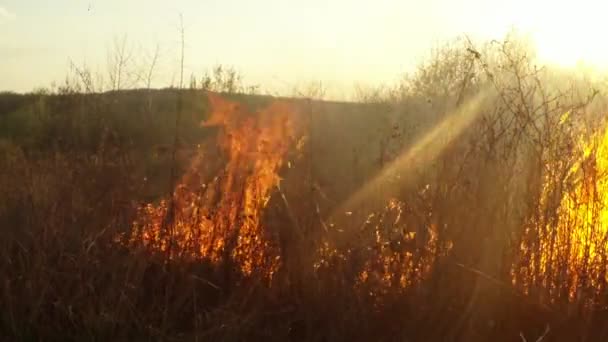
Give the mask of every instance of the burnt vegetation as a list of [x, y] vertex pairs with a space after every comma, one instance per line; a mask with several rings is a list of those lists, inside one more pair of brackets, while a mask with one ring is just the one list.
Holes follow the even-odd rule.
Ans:
[[25, 95], [0, 94], [0, 298], [0, 332], [10, 340], [325, 341], [600, 341], [608, 338], [608, 182], [608, 143], [603, 85], [578, 75], [537, 66], [530, 49], [513, 37], [504, 41], [473, 44], [465, 38], [437, 48], [419, 68], [395, 86], [360, 92], [357, 102], [333, 102], [307, 98], [324, 94], [322, 87], [296, 91], [298, 97], [284, 98], [260, 95], [258, 86], [246, 86], [236, 69], [218, 66], [202, 77], [191, 76], [189, 86], [149, 89], [157, 57], [154, 53], [140, 73], [128, 68], [132, 53], [118, 39], [106, 89], [88, 69], [73, 65], [70, 75], [62, 85]]

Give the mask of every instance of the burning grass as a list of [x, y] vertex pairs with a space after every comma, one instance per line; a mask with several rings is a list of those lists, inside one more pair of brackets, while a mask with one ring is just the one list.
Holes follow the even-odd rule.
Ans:
[[[102, 339], [336, 341], [341, 340], [515, 340], [544, 334], [556, 340], [605, 339], [607, 278], [606, 177], [607, 133], [601, 117], [589, 113], [590, 100], [551, 91], [527, 57], [502, 44], [493, 53], [471, 54], [466, 48], [426, 67], [397, 102], [371, 108], [375, 111], [358, 116], [352, 104], [341, 117], [324, 112], [329, 103], [264, 98], [259, 109], [214, 93], [182, 91], [199, 103], [187, 123], [193, 127], [178, 145], [163, 144], [166, 154], [192, 155], [183, 166], [168, 195], [148, 197], [143, 153], [116, 131], [122, 126], [104, 127], [103, 134], [82, 137], [90, 144], [85, 152], [77, 143], [80, 116], [40, 115], [53, 125], [40, 127], [45, 137], [30, 143], [0, 142], [0, 188], [6, 191], [0, 202], [1, 239], [0, 246], [1, 301], [0, 330], [15, 340], [79, 340]], [[60, 97], [79, 109], [102, 110], [109, 107], [103, 96]], [[390, 126], [372, 139], [362, 134], [386, 120]], [[70, 132], [71, 142], [52, 138], [55, 131]], [[158, 128], [171, 121], [173, 113], [153, 124]], [[411, 122], [419, 124], [413, 132], [400, 129]], [[55, 141], [54, 147], [42, 151], [43, 141]], [[202, 108], [210, 109], [201, 123]], [[166, 189], [166, 179], [157, 187]]]
[[[265, 272], [270, 276], [276, 269], [280, 257], [261, 221], [263, 212], [269, 201], [271, 194], [280, 184], [279, 170], [283, 165], [285, 157], [295, 138], [290, 116], [293, 110], [286, 103], [276, 102], [256, 113], [249, 113], [235, 102], [224, 100], [219, 95], [209, 94], [212, 111], [209, 119], [201, 123], [201, 127], [215, 127], [218, 131], [215, 145], [212, 141], [201, 147], [170, 198], [162, 200], [159, 205], [147, 204], [141, 208], [138, 220], [134, 224], [134, 230], [126, 239], [131, 243], [141, 242], [147, 247], [166, 253], [170, 259], [175, 256], [207, 259], [213, 262], [233, 260], [244, 274], [251, 274], [254, 269]], [[219, 159], [220, 163], [209, 171], [210, 164], [217, 164]]]

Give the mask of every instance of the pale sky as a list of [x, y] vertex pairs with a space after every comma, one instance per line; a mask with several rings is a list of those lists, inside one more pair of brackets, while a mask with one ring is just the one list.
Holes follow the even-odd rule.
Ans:
[[193, 72], [200, 76], [205, 69], [217, 63], [234, 66], [243, 73], [247, 81], [260, 84], [265, 88], [279, 89], [318, 79], [330, 87], [351, 86], [356, 83], [374, 85], [395, 80], [415, 65], [438, 43], [464, 33], [483, 39], [500, 38], [514, 26], [531, 33], [539, 42], [539, 53], [556, 62], [570, 63], [581, 58], [597, 61], [608, 60], [608, 48], [604, 48], [608, 26], [603, 24], [606, 8], [602, 1], [584, 0], [574, 1], [494, 0], [372, 0], [164, 0], [0, 0], [0, 90], [28, 91], [64, 79], [70, 59], [103, 72], [108, 49], [114, 37], [125, 35], [138, 50], [151, 51], [157, 43], [162, 47], [155, 86], [169, 85], [178, 65], [179, 47], [179, 13], [183, 14], [186, 31], [186, 74]]

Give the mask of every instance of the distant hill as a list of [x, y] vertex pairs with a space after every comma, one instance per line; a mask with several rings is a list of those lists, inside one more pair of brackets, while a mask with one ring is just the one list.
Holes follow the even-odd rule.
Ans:
[[[8, 139], [30, 151], [43, 151], [51, 148], [75, 150], [86, 152], [95, 150], [103, 139], [110, 139], [117, 144], [128, 144], [137, 154], [152, 184], [168, 177], [168, 160], [160, 162], [152, 157], [164, 146], [171, 146], [174, 140], [179, 89], [163, 89], [138, 89], [89, 94], [42, 95], [5, 93], [0, 95], [0, 139]], [[270, 102], [279, 100], [291, 102], [297, 109], [298, 121], [310, 145], [304, 150], [306, 162], [311, 162], [313, 167], [307, 167], [307, 172], [311, 172], [316, 186], [322, 191], [324, 198], [334, 204], [344, 200], [388, 163], [398, 149], [416, 136], [415, 132], [403, 133], [406, 129], [402, 123], [395, 122], [395, 109], [387, 104], [375, 104], [313, 100], [298, 98], [280, 98], [264, 95], [222, 94], [222, 96], [246, 105], [252, 112]], [[182, 102], [181, 124], [179, 129], [180, 143], [186, 146], [195, 146], [212, 134], [212, 130], [199, 127], [199, 123], [207, 117], [209, 111], [205, 90], [181, 90]], [[165, 191], [159, 186], [157, 190], [150, 190], [152, 198], [155, 191]]]

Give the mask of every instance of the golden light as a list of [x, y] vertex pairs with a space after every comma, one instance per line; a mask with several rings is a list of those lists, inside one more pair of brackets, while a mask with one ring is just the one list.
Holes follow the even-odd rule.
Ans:
[[605, 37], [608, 30], [602, 17], [608, 8], [608, 3], [595, 0], [565, 1], [550, 1], [546, 0], [530, 1], [516, 0], [500, 5], [494, 16], [494, 23], [488, 22], [493, 27], [487, 27], [491, 31], [498, 32], [513, 29], [529, 36], [536, 46], [538, 59], [542, 62], [568, 68], [582, 66], [604, 69], [608, 67], [608, 44], [605, 44]]
[[446, 148], [453, 142], [455, 138], [467, 128], [472, 123], [479, 113], [478, 110], [488, 96], [488, 92], [482, 92], [471, 99], [470, 99], [452, 112], [446, 114], [444, 119], [427, 133], [411, 147], [405, 151], [387, 166], [381, 172], [359, 189], [335, 210], [331, 216], [334, 217], [354, 208], [355, 208], [371, 196], [375, 189], [379, 188], [387, 179], [397, 174], [401, 180], [413, 179], [414, 175], [414, 166], [425, 168]]

